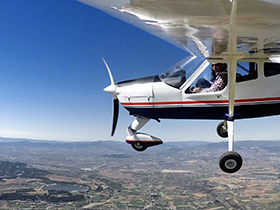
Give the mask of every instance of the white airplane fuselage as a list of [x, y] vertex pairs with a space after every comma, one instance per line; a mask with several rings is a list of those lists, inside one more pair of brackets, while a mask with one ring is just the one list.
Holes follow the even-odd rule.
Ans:
[[[116, 93], [120, 102], [131, 114], [154, 119], [223, 119], [228, 112], [228, 87], [216, 92], [198, 93], [187, 93], [190, 84], [200, 74], [201, 70], [197, 72], [195, 71], [191, 77], [183, 81], [181, 85], [174, 87], [162, 81], [158, 75], [150, 77], [143, 78], [121, 82], [116, 84]], [[264, 60], [257, 61], [257, 78], [245, 81], [237, 81], [236, 88], [235, 111], [235, 119], [249, 118], [276, 115], [280, 114], [280, 90], [279, 86], [280, 74], [266, 77], [264, 73]], [[180, 80], [182, 78], [178, 77], [174, 79]]]

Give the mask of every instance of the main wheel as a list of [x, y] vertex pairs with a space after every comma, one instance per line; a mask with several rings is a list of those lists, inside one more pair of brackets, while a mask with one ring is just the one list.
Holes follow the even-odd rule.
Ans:
[[133, 149], [135, 149], [137, 151], [143, 151], [147, 149], [147, 147], [146, 143], [142, 142], [137, 142], [132, 144]]
[[228, 133], [227, 124], [228, 123], [222, 122], [218, 124], [217, 128], [217, 132], [219, 136], [223, 138], [227, 138], [228, 137]]
[[242, 164], [243, 161], [241, 156], [238, 153], [234, 152], [230, 151], [232, 152], [227, 152], [222, 155], [220, 159], [219, 165], [222, 171], [226, 172], [227, 173], [234, 173], [238, 171], [241, 168]]

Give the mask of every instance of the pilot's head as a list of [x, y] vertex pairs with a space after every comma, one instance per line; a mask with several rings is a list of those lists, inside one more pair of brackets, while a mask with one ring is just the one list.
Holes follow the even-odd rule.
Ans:
[[221, 72], [226, 71], [227, 67], [227, 64], [225, 63], [212, 63], [212, 69], [213, 69], [217, 72]]

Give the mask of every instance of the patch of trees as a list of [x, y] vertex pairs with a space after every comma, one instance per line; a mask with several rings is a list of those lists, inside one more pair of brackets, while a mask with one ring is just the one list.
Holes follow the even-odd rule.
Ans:
[[19, 191], [17, 191], [14, 193], [7, 193], [0, 195], [0, 200], [22, 200], [24, 201], [29, 200], [35, 202], [33, 201], [38, 201], [57, 202], [67, 202], [80, 201], [85, 200], [85, 199], [84, 195], [78, 194], [72, 194], [71, 192], [60, 190], [52, 190], [48, 191], [48, 195], [46, 192], [44, 195], [40, 195], [36, 194], [33, 195]]
[[7, 178], [12, 179], [17, 177], [30, 178], [36, 178], [45, 175], [49, 174], [49, 172], [42, 170], [34, 168], [29, 167], [28, 165], [24, 163], [4, 161], [0, 161], [0, 178]]

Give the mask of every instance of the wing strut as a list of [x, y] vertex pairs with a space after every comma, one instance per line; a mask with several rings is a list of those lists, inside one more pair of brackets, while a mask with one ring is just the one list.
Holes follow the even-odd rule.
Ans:
[[228, 73], [229, 93], [229, 107], [228, 120], [227, 118], [228, 124], [228, 149], [229, 151], [233, 151], [234, 134], [234, 103], [235, 99], [236, 79], [236, 73], [237, 61], [239, 56], [237, 54], [237, 44], [236, 23], [237, 1], [233, 0], [232, 3], [232, 8], [230, 17], [229, 32], [229, 41], [228, 48], [229, 50], [227, 58], [229, 75]]

